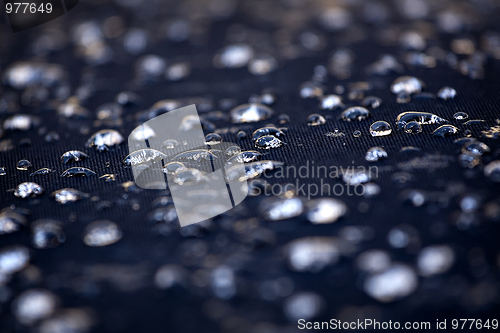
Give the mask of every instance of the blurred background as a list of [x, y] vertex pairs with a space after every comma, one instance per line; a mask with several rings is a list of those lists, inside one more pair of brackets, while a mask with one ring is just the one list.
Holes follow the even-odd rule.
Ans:
[[[169, 1], [161, 0], [81, 0], [75, 8], [49, 23], [13, 34], [4, 14], [0, 29], [0, 192], [0, 332], [299, 332], [297, 321], [362, 320], [413, 322], [444, 320], [475, 318], [493, 324], [499, 313], [500, 145], [498, 141], [500, 130], [500, 2], [493, 0], [448, 1], [412, 0], [389, 1], [223, 0]], [[136, 126], [162, 113], [195, 103], [207, 136], [238, 144], [243, 151], [258, 151], [252, 158], [299, 167], [308, 163], [327, 166], [378, 166], [379, 173], [371, 181], [345, 178], [300, 180], [308, 184], [366, 184], [364, 196], [302, 195], [295, 189], [270, 197], [261, 193], [274, 184], [297, 183], [295, 178], [249, 176], [251, 194], [239, 207], [207, 221], [180, 229], [169, 191], [143, 190], [134, 185], [131, 169], [123, 162], [128, 153], [126, 139]], [[454, 125], [434, 134], [438, 124], [426, 125], [419, 117], [413, 128], [397, 129], [396, 116], [409, 110], [433, 113]], [[251, 133], [265, 126], [280, 127], [282, 144], [277, 147], [255, 147]], [[378, 120], [388, 122], [393, 130], [382, 137], [372, 134], [369, 126]], [[256, 121], [234, 116], [248, 109], [247, 103], [257, 103]], [[374, 163], [366, 155], [367, 149], [380, 146], [387, 156]]]

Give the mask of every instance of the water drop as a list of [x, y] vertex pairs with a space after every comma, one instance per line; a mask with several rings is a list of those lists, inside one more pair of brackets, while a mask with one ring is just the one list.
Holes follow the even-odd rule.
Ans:
[[140, 142], [142, 142], [156, 136], [155, 132], [154, 131], [150, 126], [146, 124], [142, 124], [137, 127], [131, 132], [130, 137], [134, 140]]
[[264, 75], [269, 73], [275, 70], [278, 66], [277, 60], [272, 56], [268, 54], [259, 54], [249, 61], [248, 68], [249, 72], [255, 75]]
[[437, 96], [441, 99], [446, 100], [455, 98], [457, 92], [456, 91], [454, 88], [448, 87], [447, 86], [442, 88], [438, 91]]
[[357, 265], [360, 270], [370, 273], [376, 273], [381, 272], [387, 269], [391, 265], [391, 260], [389, 254], [385, 251], [376, 249], [372, 249], [364, 252], [359, 255], [356, 260]]
[[372, 137], [377, 137], [390, 135], [393, 132], [389, 123], [385, 121], [375, 121], [370, 127], [370, 133]]
[[172, 175], [182, 170], [183, 170], [187, 169], [183, 163], [179, 162], [170, 162], [165, 165], [162, 170], [166, 174]]
[[279, 114], [278, 120], [280, 125], [282, 125], [286, 124], [290, 122], [290, 118], [289, 115], [285, 114], [281, 114], [280, 116]]
[[230, 158], [226, 161], [226, 165], [232, 165], [244, 163], [248, 163], [256, 161], [261, 158], [262, 158], [262, 154], [260, 152], [256, 151], [247, 151], [237, 154], [237, 155]]
[[31, 197], [32, 198], [38, 197], [44, 193], [44, 189], [39, 185], [33, 182], [25, 182], [20, 184], [15, 188], [14, 194], [16, 197], [25, 198]]
[[30, 129], [39, 125], [40, 123], [40, 119], [34, 116], [25, 114], [16, 114], [5, 119], [3, 126], [3, 129], [12, 131], [17, 130], [26, 131]]
[[166, 79], [170, 81], [179, 81], [186, 78], [190, 75], [191, 71], [191, 66], [186, 62], [178, 62], [167, 66], [167, 67], [164, 74]]
[[449, 246], [443, 245], [434, 245], [423, 248], [418, 255], [417, 260], [418, 271], [421, 276], [427, 277], [438, 274], [442, 274], [450, 269], [453, 263], [455, 258], [453, 250]]
[[106, 103], [101, 105], [96, 109], [96, 111], [97, 119], [102, 120], [112, 120], [120, 118], [123, 112], [123, 109], [120, 103]]
[[435, 136], [444, 137], [452, 136], [458, 134], [459, 130], [458, 128], [452, 125], [446, 124], [448, 125], [443, 125], [439, 127], [432, 133], [434, 137]]
[[23, 269], [28, 266], [30, 259], [30, 255], [28, 247], [17, 245], [10, 246], [4, 247], [0, 250], [0, 274], [5, 275], [10, 275]]
[[347, 211], [347, 207], [344, 202], [336, 199], [328, 198], [321, 198], [319, 199], [314, 199], [307, 202], [307, 206], [308, 210], [306, 216], [309, 221], [314, 224], [327, 224], [335, 222], [341, 217], [345, 215]]
[[66, 236], [63, 230], [61, 223], [57, 221], [49, 219], [43, 219], [34, 222], [31, 226], [32, 233], [31, 236], [31, 241], [34, 247], [40, 249], [45, 249], [54, 248], [65, 242]]
[[241, 148], [237, 146], [231, 146], [227, 148], [225, 152], [225, 155], [231, 157], [235, 156], [241, 153]]
[[315, 126], [322, 125], [326, 123], [326, 119], [322, 116], [318, 114], [312, 114], [308, 116], [307, 121], [307, 125], [310, 126]]
[[61, 175], [61, 177], [79, 177], [96, 176], [95, 172], [87, 168], [81, 167], [73, 167], [64, 171]]
[[353, 132], [353, 136], [357, 138], [361, 137], [362, 133], [360, 132], [362, 131], [356, 130]]
[[485, 166], [484, 171], [484, 175], [490, 179], [495, 182], [500, 183], [500, 161], [496, 160], [491, 162]]
[[398, 263], [392, 265], [383, 272], [372, 274], [365, 280], [364, 287], [365, 292], [370, 296], [379, 301], [385, 303], [393, 302], [411, 294], [417, 287], [418, 281], [416, 274], [411, 267], [403, 264], [396, 264]]
[[324, 86], [316, 82], [310, 81], [302, 83], [299, 87], [299, 89], [300, 97], [305, 98], [314, 98], [323, 96], [325, 88]]
[[340, 96], [331, 94], [332, 95], [327, 95], [325, 96], [321, 99], [320, 108], [324, 110], [332, 110], [343, 106], [342, 100]]
[[416, 121], [409, 121], [404, 127], [404, 132], [408, 134], [417, 134], [422, 132], [422, 128], [421, 124]]
[[217, 156], [212, 153], [212, 151], [204, 149], [195, 149], [197, 150], [192, 150], [183, 152], [177, 155], [172, 159], [173, 161], [188, 162], [213, 161], [212, 160], [219, 158]]
[[21, 324], [30, 326], [41, 320], [50, 316], [56, 309], [58, 305], [58, 299], [52, 292], [42, 289], [29, 289], [20, 294], [13, 302], [12, 307], [13, 312], [16, 318]]
[[4, 176], [7, 175], [6, 168], [7, 167], [0, 167], [0, 176]]
[[260, 138], [264, 136], [272, 136], [278, 138], [284, 136], [284, 132], [279, 129], [275, 127], [265, 127], [258, 129], [253, 133], [252, 138], [253, 141], [257, 141]]
[[474, 154], [470, 152], [463, 152], [465, 153], [461, 153], [458, 157], [458, 161], [462, 167], [471, 169], [475, 167], [480, 164], [481, 164], [482, 160], [481, 156], [479, 155]]
[[226, 177], [228, 182], [235, 180], [244, 181], [258, 177], [264, 173], [264, 172], [274, 170], [276, 167], [284, 165], [284, 163], [276, 161], [270, 160], [265, 160], [261, 161], [257, 161], [246, 164], [243, 169], [240, 165], [236, 165], [231, 167], [226, 170]]
[[291, 296], [286, 299], [283, 306], [284, 307], [284, 311], [287, 317], [291, 322], [295, 322], [301, 320], [309, 320], [319, 315], [324, 306], [325, 301], [321, 296], [313, 292], [298, 292]]
[[47, 175], [47, 174], [55, 172], [55, 170], [48, 168], [42, 168], [30, 174], [30, 176], [43, 175]]
[[354, 106], [347, 109], [342, 112], [341, 116], [343, 121], [361, 121], [366, 119], [371, 116], [370, 115], [370, 111], [363, 107], [358, 106]]
[[117, 224], [111, 221], [105, 220], [99, 220], [91, 223], [86, 227], [83, 239], [84, 243], [88, 246], [95, 247], [100, 247], [109, 245], [113, 244], [117, 242], [122, 238], [122, 234], [121, 230]]
[[288, 219], [302, 214], [304, 207], [301, 199], [293, 197], [294, 198], [279, 198], [271, 197], [273, 198], [268, 198], [261, 202], [259, 209], [264, 218], [270, 221], [274, 221]]
[[217, 67], [224, 68], [238, 68], [246, 66], [254, 56], [254, 52], [253, 48], [249, 45], [245, 44], [233, 44], [227, 46], [223, 49], [216, 55], [214, 59], [214, 63]]
[[453, 117], [456, 120], [464, 120], [468, 119], [469, 115], [467, 113], [463, 112], [458, 112], [454, 114]]
[[272, 109], [262, 104], [256, 103], [250, 104], [244, 104], [236, 107], [232, 109], [230, 113], [231, 121], [234, 123], [245, 123], [262, 121], [267, 119], [271, 117], [274, 113]]
[[121, 134], [115, 130], [109, 129], [105, 129], [97, 132], [90, 137], [86, 144], [87, 147], [96, 147], [100, 151], [107, 151], [109, 147], [115, 146], [121, 144], [124, 140]]
[[475, 140], [467, 142], [463, 145], [462, 149], [462, 153], [470, 152], [471, 153], [477, 155], [482, 155], [490, 152], [490, 148], [485, 143]]
[[336, 129], [332, 132], [330, 132], [326, 133], [326, 136], [331, 137], [338, 138], [345, 137], [345, 134], [338, 129]]
[[266, 136], [259, 137], [255, 142], [255, 147], [259, 149], [271, 149], [280, 147], [284, 144], [281, 140], [276, 137], [269, 135], [264, 135]]
[[242, 140], [246, 138], [247, 136], [247, 134], [243, 131], [238, 131], [237, 136], [238, 140]]
[[84, 119], [89, 118], [90, 116], [90, 111], [87, 109], [78, 104], [78, 100], [71, 100], [71, 98], [65, 103], [63, 103], [58, 107], [57, 112], [59, 116], [62, 116], [67, 118]]
[[31, 162], [25, 159], [23, 159], [18, 162], [16, 166], [17, 170], [23, 171], [27, 171], [28, 169], [32, 167], [32, 166]]
[[88, 155], [80, 151], [76, 150], [71, 150], [66, 152], [61, 156], [60, 160], [62, 164], [66, 164], [76, 162], [82, 161], [89, 157]]
[[333, 237], [307, 237], [297, 239], [289, 243], [285, 247], [285, 251], [289, 268], [294, 271], [301, 272], [318, 272], [330, 265], [337, 263], [340, 256], [340, 250], [338, 240]]
[[116, 174], [105, 174], [100, 177], [99, 178], [99, 179], [103, 179], [107, 182], [111, 182], [116, 181]]
[[80, 200], [85, 197], [86, 197], [90, 196], [86, 193], [84, 193], [73, 188], [65, 188], [58, 190], [54, 191], [51, 195], [56, 201], [62, 204], [66, 204], [71, 202], [75, 202]]
[[483, 125], [485, 121], [481, 119], [472, 119], [474, 120], [469, 120], [462, 124], [465, 126], [479, 126]]
[[352, 186], [354, 186], [365, 183], [371, 180], [371, 177], [369, 173], [365, 171], [361, 170], [352, 170], [345, 172], [342, 177], [344, 182]]
[[159, 151], [154, 149], [146, 148], [148, 149], [143, 149], [135, 151], [126, 156], [123, 163], [128, 166], [134, 166], [145, 163], [152, 162], [158, 162], [162, 160], [167, 158], [168, 156]]
[[186, 186], [198, 184], [203, 182], [207, 182], [209, 180], [206, 176], [205, 173], [197, 169], [191, 168], [184, 168], [186, 169], [181, 169], [176, 172], [173, 179], [175, 183], [179, 184], [180, 185], [188, 185]]
[[425, 84], [419, 79], [415, 77], [409, 76], [401, 76], [395, 80], [392, 84], [390, 88], [393, 93], [397, 95], [404, 92], [410, 95], [416, 93], [420, 93], [425, 86]]
[[206, 135], [205, 140], [205, 144], [210, 146], [212, 145], [216, 145], [222, 143], [223, 139], [222, 138], [219, 134], [215, 133], [210, 133]]
[[367, 152], [365, 158], [366, 161], [373, 162], [383, 159], [387, 158], [388, 156], [387, 152], [382, 148], [380, 147], [371, 147]]
[[8, 208], [5, 208], [0, 213], [0, 235], [12, 233], [20, 230], [22, 226], [27, 225], [27, 219], [21, 214]]
[[430, 113], [413, 111], [405, 112], [399, 114], [396, 119], [396, 123], [399, 130], [403, 129], [406, 124], [411, 121], [415, 121], [422, 125], [431, 124], [439, 124], [447, 122], [447, 120], [440, 117], [434, 114]]
[[364, 98], [361, 104], [365, 107], [368, 108], [368, 107], [374, 109], [379, 108], [382, 103], [382, 99], [378, 97], [374, 96], [368, 96]]

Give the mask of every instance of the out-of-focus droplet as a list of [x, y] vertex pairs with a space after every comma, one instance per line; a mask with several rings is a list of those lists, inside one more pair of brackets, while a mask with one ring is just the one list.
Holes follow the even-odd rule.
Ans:
[[12, 308], [14, 314], [16, 318], [21, 324], [30, 326], [33, 325], [42, 319], [49, 317], [54, 312], [58, 305], [58, 299], [52, 292], [42, 289], [29, 289], [17, 296], [13, 303]]
[[0, 211], [0, 235], [12, 233], [20, 230], [22, 226], [27, 225], [27, 219], [21, 214], [8, 208]]
[[185, 170], [186, 168], [184, 164], [180, 162], [169, 162], [171, 163], [167, 163], [162, 169], [165, 174], [173, 175], [180, 171]]
[[43, 219], [34, 222], [31, 226], [32, 233], [31, 238], [32, 243], [35, 248], [41, 249], [45, 249], [54, 248], [65, 242], [66, 236], [63, 230], [61, 223], [57, 221], [49, 219]]
[[295, 322], [301, 319], [306, 320], [306, 321], [319, 315], [324, 306], [324, 299], [316, 293], [312, 292], [298, 292], [289, 297], [285, 300], [284, 307], [284, 311], [287, 317], [291, 322]]
[[290, 118], [289, 115], [285, 114], [281, 114], [280, 116], [279, 114], [278, 120], [280, 125], [282, 125], [286, 124], [290, 122]]
[[267, 220], [274, 221], [288, 219], [302, 214], [304, 207], [301, 199], [296, 197], [290, 198], [276, 198], [272, 197], [262, 201], [259, 208], [261, 213]]
[[146, 124], [143, 124], [137, 127], [131, 132], [130, 137], [136, 141], [142, 142], [156, 136], [155, 132], [154, 131], [150, 126]]
[[231, 110], [230, 115], [231, 121], [234, 123], [246, 123], [262, 121], [267, 119], [271, 117], [274, 113], [272, 109], [262, 104], [256, 103], [251, 104], [244, 104], [236, 107]]
[[31, 115], [23, 114], [16, 114], [5, 119], [3, 126], [3, 129], [7, 131], [12, 131], [17, 130], [26, 131], [30, 129], [39, 125], [41, 121], [40, 122], [40, 118]]
[[30, 167], [31, 169], [32, 165], [31, 162], [25, 159], [23, 159], [19, 161], [18, 162], [16, 165], [16, 169], [22, 171], [27, 171]]
[[343, 174], [342, 178], [344, 182], [350, 185], [354, 186], [365, 183], [371, 180], [371, 178], [370, 173], [362, 170], [349, 170]]
[[109, 245], [113, 244], [117, 242], [122, 238], [122, 234], [121, 230], [117, 224], [111, 221], [105, 220], [99, 220], [91, 223], [86, 227], [83, 239], [84, 243], [89, 246], [94, 247], [100, 247]]
[[476, 155], [481, 155], [489, 153], [491, 150], [489, 146], [488, 146], [484, 143], [476, 140], [472, 140], [464, 144], [462, 148], [462, 153], [469, 152]]
[[190, 75], [191, 71], [191, 66], [186, 62], [179, 62], [168, 65], [165, 71], [165, 78], [170, 81], [179, 81], [186, 78]]
[[82, 161], [89, 157], [88, 155], [80, 151], [76, 150], [71, 150], [66, 152], [62, 155], [60, 160], [62, 164], [66, 164], [76, 162]]
[[369, 250], [362, 253], [357, 257], [356, 262], [359, 269], [366, 272], [371, 273], [376, 273], [381, 272], [385, 270], [390, 266], [391, 262], [390, 256], [386, 251], [375, 249]]
[[259, 54], [249, 61], [248, 68], [249, 72], [255, 75], [264, 75], [269, 73], [275, 70], [278, 66], [277, 60], [272, 56], [268, 54]]
[[371, 162], [379, 161], [379, 160], [387, 158], [388, 156], [387, 152], [381, 147], [371, 147], [367, 152], [365, 156], [365, 160]]
[[453, 117], [456, 120], [464, 120], [468, 119], [469, 115], [467, 113], [463, 112], [458, 112], [454, 114]]
[[399, 130], [403, 129], [406, 124], [411, 121], [415, 121], [422, 125], [431, 124], [440, 124], [445, 123], [448, 121], [434, 114], [430, 113], [413, 111], [408, 112], [404, 112], [399, 114], [396, 119], [396, 123]]
[[366, 119], [371, 116], [370, 115], [370, 111], [363, 107], [358, 106], [354, 106], [347, 109], [342, 112], [341, 116], [343, 121], [361, 121]]
[[411, 121], [404, 125], [404, 132], [408, 134], [417, 134], [422, 132], [422, 128], [421, 124], [416, 121]]
[[343, 106], [342, 99], [340, 96], [331, 94], [332, 95], [327, 95], [325, 96], [321, 99], [320, 108], [324, 110], [332, 110]]
[[3, 247], [0, 251], [0, 273], [3, 275], [10, 275], [23, 269], [29, 264], [30, 258], [29, 248], [19, 245], [13, 245], [11, 246]]
[[228, 46], [223, 49], [216, 55], [214, 59], [214, 63], [217, 67], [224, 68], [240, 68], [246, 66], [254, 56], [254, 52], [253, 48], [249, 45], [245, 44], [233, 44]]
[[425, 86], [425, 84], [419, 79], [415, 77], [409, 76], [401, 76], [395, 80], [392, 84], [390, 88], [393, 93], [397, 95], [404, 93], [410, 94], [420, 93]]
[[361, 104], [365, 107], [368, 108], [376, 109], [377, 108], [382, 104], [382, 99], [378, 97], [374, 96], [368, 96], [364, 98]]
[[152, 162], [158, 162], [162, 160], [167, 158], [167, 156], [161, 152], [157, 150], [149, 148], [141, 149], [142, 150], [135, 151], [126, 156], [123, 163], [128, 166], [134, 166], [145, 163]]
[[312, 114], [308, 116], [307, 121], [307, 125], [310, 126], [315, 126], [322, 125], [326, 123], [326, 119], [321, 115], [317, 114]]
[[434, 135], [432, 136], [446, 137], [456, 135], [460, 130], [456, 127], [452, 125], [447, 124], [439, 127], [432, 133]]
[[364, 285], [364, 289], [367, 294], [378, 301], [385, 303], [393, 302], [409, 295], [417, 289], [418, 279], [416, 273], [411, 267], [403, 264], [395, 263], [390, 266], [389, 268], [382, 272], [369, 275], [365, 281]]
[[457, 93], [455, 89], [450, 87], [443, 87], [438, 91], [437, 96], [441, 99], [446, 100], [455, 98], [456, 94]]
[[309, 81], [302, 83], [299, 87], [299, 93], [301, 98], [315, 98], [323, 96], [325, 88], [324, 86], [316, 82], [310, 81]]
[[87, 147], [96, 147], [97, 150], [102, 151], [107, 151], [110, 147], [118, 145], [122, 143], [124, 139], [120, 133], [115, 130], [109, 129], [105, 129], [97, 132], [90, 137], [86, 144]]
[[443, 273], [449, 270], [453, 264], [455, 256], [453, 250], [449, 246], [443, 245], [434, 245], [423, 248], [418, 255], [417, 262], [419, 274], [426, 277], [434, 275]]
[[241, 140], [245, 139], [247, 136], [247, 134], [243, 131], [238, 131], [237, 136], [238, 139]]
[[58, 107], [57, 111], [59, 116], [62, 116], [68, 118], [80, 118], [84, 119], [90, 117], [90, 111], [80, 105], [79, 105], [77, 101], [74, 101], [70, 99], [68, 102], [63, 103]]
[[288, 264], [291, 270], [301, 272], [309, 271], [310, 272], [318, 272], [330, 265], [336, 264], [340, 256], [339, 240], [333, 237], [307, 237], [297, 239], [285, 245], [285, 251]]
[[339, 200], [330, 198], [321, 198], [317, 199], [314, 199], [307, 202], [307, 208], [308, 210], [306, 216], [309, 221], [314, 224], [327, 224], [335, 222], [341, 217], [346, 214], [347, 210], [345, 203]]
[[173, 139], [168, 139], [163, 142], [163, 147], [164, 147], [168, 149], [175, 149], [178, 145], [179, 147], [179, 142], [177, 140]]
[[44, 193], [44, 189], [39, 185], [37, 183], [31, 182], [23, 182], [17, 186], [14, 192], [15, 197], [26, 198], [30, 197], [33, 198], [38, 197]]
[[496, 160], [491, 162], [485, 166], [484, 171], [484, 175], [490, 179], [495, 182], [500, 182], [500, 161]]
[[51, 195], [56, 201], [62, 204], [66, 204], [71, 202], [75, 202], [80, 200], [85, 197], [86, 197], [90, 196], [88, 194], [77, 190], [72, 188], [64, 188], [53, 192]]
[[377, 137], [390, 135], [393, 132], [389, 123], [385, 121], [376, 121], [371, 125], [369, 130], [372, 137]]

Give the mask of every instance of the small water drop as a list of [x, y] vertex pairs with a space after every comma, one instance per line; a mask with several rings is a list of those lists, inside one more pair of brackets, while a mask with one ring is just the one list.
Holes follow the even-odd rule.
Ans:
[[458, 112], [454, 114], [453, 117], [456, 120], [464, 120], [468, 119], [469, 115], [467, 113], [463, 112]]
[[3, 247], [0, 251], [0, 274], [5, 275], [10, 275], [23, 269], [29, 264], [30, 259], [30, 255], [28, 247], [17, 245], [12, 246]]
[[311, 81], [310, 81], [302, 83], [299, 87], [299, 93], [301, 98], [314, 98], [323, 96], [325, 88], [324, 86], [319, 83]]
[[177, 155], [172, 159], [173, 161], [188, 162], [210, 161], [219, 158], [209, 150], [203, 149], [196, 149], [194, 150], [186, 151], [181, 153]]
[[354, 186], [365, 183], [371, 180], [371, 177], [369, 173], [365, 171], [361, 170], [352, 170], [345, 172], [342, 177], [344, 182], [352, 186]]
[[131, 138], [136, 141], [142, 142], [156, 136], [155, 132], [154, 131], [149, 125], [145, 124], [141, 124], [132, 131], [130, 135]]
[[88, 246], [95, 247], [100, 247], [109, 245], [113, 244], [117, 242], [122, 238], [122, 234], [121, 230], [117, 224], [111, 221], [105, 220], [99, 220], [91, 223], [86, 227], [83, 239], [84, 243]]
[[46, 175], [55, 172], [55, 170], [48, 168], [42, 168], [30, 174], [30, 176], [42, 175]]
[[52, 315], [58, 306], [58, 299], [52, 292], [42, 289], [29, 289], [17, 296], [12, 305], [13, 312], [16, 318], [21, 324], [30, 326], [43, 319]]
[[44, 189], [39, 185], [37, 183], [31, 182], [23, 182], [17, 186], [14, 192], [15, 197], [26, 198], [30, 197], [33, 198], [38, 197], [44, 193]]
[[415, 121], [409, 121], [404, 127], [404, 132], [408, 134], [417, 134], [422, 132], [422, 128], [421, 124]]
[[272, 109], [265, 105], [257, 103], [252, 103], [250, 104], [246, 104], [240, 105], [232, 109], [230, 113], [230, 118], [233, 123], [244, 123], [257, 122], [265, 120], [271, 117], [275, 113]]
[[308, 116], [307, 121], [307, 125], [310, 126], [315, 126], [322, 125], [326, 123], [326, 119], [322, 116], [318, 114], [312, 114]]
[[437, 96], [441, 99], [446, 100], [455, 98], [456, 94], [457, 93], [455, 89], [447, 86], [442, 88], [438, 91]]
[[253, 48], [249, 45], [245, 44], [233, 44], [225, 47], [225, 48], [218, 52], [214, 59], [214, 63], [217, 67], [224, 68], [238, 68], [246, 66], [254, 56], [254, 52]]
[[336, 129], [332, 132], [330, 132], [326, 133], [326, 136], [331, 137], [338, 138], [345, 137], [345, 134], [338, 129]]
[[281, 114], [280, 116], [279, 114], [278, 121], [280, 125], [282, 125], [286, 124], [290, 122], [290, 118], [289, 115], [285, 114]]
[[347, 211], [347, 207], [345, 203], [339, 200], [330, 198], [320, 198], [318, 199], [314, 199], [307, 202], [307, 207], [308, 211], [306, 216], [309, 221], [314, 224], [327, 224], [335, 222], [341, 217], [345, 215]]
[[89, 197], [89, 194], [79, 191], [73, 188], [65, 188], [58, 190], [54, 191], [51, 195], [56, 201], [62, 204], [66, 204], [71, 202], [75, 202], [80, 200], [85, 197]]
[[455, 257], [453, 250], [449, 246], [443, 245], [434, 245], [423, 248], [418, 255], [417, 262], [418, 270], [420, 275], [426, 277], [433, 276], [431, 275], [441, 274], [449, 270], [454, 263]]
[[158, 162], [162, 160], [167, 158], [167, 156], [161, 152], [155, 149], [147, 148], [148, 149], [143, 149], [135, 151], [126, 156], [123, 163], [128, 166], [134, 166], [150, 162]]
[[186, 62], [179, 62], [168, 65], [167, 67], [164, 74], [166, 79], [170, 81], [179, 81], [188, 77], [191, 73], [191, 66]]
[[268, 126], [270, 127], [265, 127], [258, 129], [253, 133], [252, 138], [253, 141], [257, 141], [260, 138], [264, 136], [273, 136], [277, 138], [284, 136], [284, 132], [279, 129], [275, 127], [272, 127]]
[[17, 170], [23, 171], [27, 171], [28, 169], [32, 167], [32, 166], [31, 162], [25, 159], [23, 159], [19, 161], [16, 166]]
[[390, 135], [393, 132], [389, 123], [385, 121], [375, 121], [370, 127], [370, 133], [372, 137], [377, 137]]
[[496, 160], [491, 162], [485, 166], [484, 171], [484, 175], [490, 179], [495, 182], [500, 183], [500, 161]]
[[288, 219], [302, 214], [304, 207], [301, 199], [296, 197], [288, 198], [282, 198], [270, 197], [272, 198], [267, 198], [261, 202], [259, 209], [262, 214], [266, 220], [273, 221]]
[[178, 169], [174, 176], [174, 182], [180, 185], [193, 185], [208, 181], [208, 179], [205, 174], [205, 173], [197, 169], [191, 168], [187, 168], [183, 169]]
[[248, 68], [249, 72], [255, 75], [264, 75], [269, 73], [273, 71], [278, 67], [278, 63], [276, 59], [272, 56], [268, 54], [259, 54], [249, 61]]
[[226, 156], [232, 157], [237, 155], [241, 153], [241, 148], [237, 146], [230, 146], [232, 147], [228, 147], [225, 152]]
[[61, 156], [60, 160], [62, 164], [66, 164], [76, 162], [82, 161], [89, 157], [88, 155], [80, 151], [76, 150], [71, 150], [66, 152]]
[[392, 264], [389, 268], [382, 272], [369, 275], [364, 284], [364, 289], [367, 294], [380, 302], [387, 303], [395, 301], [409, 295], [417, 288], [418, 280], [416, 273], [411, 267], [403, 264]]
[[61, 175], [61, 177], [79, 177], [96, 176], [95, 172], [87, 168], [81, 167], [73, 167], [64, 171]]
[[489, 153], [491, 149], [484, 143], [476, 140], [472, 140], [472, 141], [467, 142], [463, 145], [462, 149], [462, 153], [470, 152], [471, 153], [475, 155], [481, 155]]
[[26, 131], [30, 129], [39, 125], [40, 123], [40, 119], [34, 116], [25, 114], [16, 114], [5, 119], [3, 126], [3, 130], [12, 131], [17, 130]]
[[246, 138], [247, 136], [247, 134], [243, 131], [238, 131], [237, 136], [238, 140], [242, 140]]
[[84, 119], [89, 118], [91, 114], [89, 110], [79, 105], [79, 101], [74, 97], [73, 97], [67, 100], [67, 102], [63, 103], [58, 107], [57, 112], [59, 116], [62, 116], [68, 118]]
[[166, 174], [172, 175], [182, 170], [183, 170], [187, 169], [183, 163], [179, 162], [170, 162], [165, 165], [162, 170]]
[[360, 132], [362, 131], [356, 130], [353, 132], [353, 136], [357, 138], [361, 137], [362, 133]]
[[57, 221], [49, 219], [43, 219], [34, 222], [31, 226], [32, 233], [31, 236], [31, 241], [34, 247], [40, 249], [45, 249], [54, 248], [65, 242], [66, 236], [63, 230], [61, 223]]
[[210, 133], [206, 135], [205, 140], [205, 144], [210, 146], [212, 145], [216, 145], [222, 143], [223, 141], [222, 137], [219, 134], [215, 133]]
[[431, 124], [438, 124], [445, 123], [448, 121], [434, 114], [430, 113], [414, 111], [410, 111], [408, 112], [404, 112], [399, 114], [396, 119], [396, 124], [399, 130], [403, 129], [407, 123], [411, 121], [415, 121], [422, 125]]
[[387, 152], [382, 148], [380, 147], [371, 147], [367, 152], [365, 158], [366, 161], [373, 162], [383, 159], [387, 158], [388, 156]]
[[343, 121], [361, 121], [366, 119], [371, 116], [370, 115], [370, 111], [367, 109], [363, 107], [358, 106], [354, 106], [347, 109], [342, 112], [341, 116]]
[[99, 179], [103, 179], [107, 182], [111, 182], [116, 181], [116, 174], [105, 174], [100, 177], [99, 178]]
[[7, 175], [6, 167], [0, 167], [0, 176], [4, 176]]
[[332, 95], [327, 95], [325, 96], [321, 99], [320, 108], [324, 110], [332, 110], [343, 106], [342, 99], [341, 97], [337, 95], [331, 94]]
[[337, 263], [340, 257], [340, 250], [338, 240], [333, 237], [304, 237], [292, 241], [285, 246], [285, 251], [288, 265], [291, 270], [299, 272], [318, 272], [330, 265]]
[[5, 208], [0, 213], [0, 235], [12, 233], [20, 230], [22, 226], [27, 225], [27, 219], [21, 214], [8, 208]]
[[446, 137], [456, 135], [460, 130], [456, 127], [452, 125], [446, 124], [448, 125], [443, 125], [439, 127], [432, 133], [434, 135], [432, 136]]

